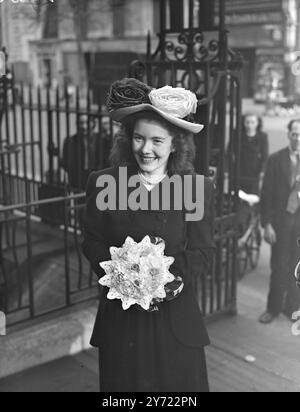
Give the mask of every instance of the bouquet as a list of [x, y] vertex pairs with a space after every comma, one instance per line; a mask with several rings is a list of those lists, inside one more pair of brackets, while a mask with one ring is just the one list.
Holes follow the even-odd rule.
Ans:
[[[174, 297], [181, 292], [183, 285], [181, 278], [177, 278], [169, 272], [169, 268], [173, 263], [175, 259], [171, 257], [164, 256], [165, 242], [159, 238], [154, 238], [153, 243], [148, 235], [140, 243], [136, 243], [131, 237], [127, 237], [126, 241], [121, 248], [111, 247], [110, 250], [112, 260], [100, 263], [101, 268], [105, 271], [106, 275], [99, 280], [100, 284], [109, 288], [107, 298], [111, 300], [116, 299], [121, 299], [124, 311], [133, 305], [137, 305], [147, 311], [151, 310], [152, 306], [168, 298], [167, 293], [172, 292]], [[174, 284], [172, 288], [172, 281]]]

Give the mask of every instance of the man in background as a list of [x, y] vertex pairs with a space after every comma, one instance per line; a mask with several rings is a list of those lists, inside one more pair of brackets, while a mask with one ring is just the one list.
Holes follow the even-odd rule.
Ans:
[[68, 177], [68, 182], [69, 186], [72, 191], [84, 191], [86, 186], [88, 176], [91, 171], [99, 169], [101, 160], [101, 150], [99, 136], [95, 131], [96, 127], [96, 122], [94, 117], [91, 117], [85, 114], [78, 115], [78, 130], [76, 134], [65, 139], [63, 148], [63, 152], [61, 161], [61, 165], [66, 172]]
[[265, 231], [265, 240], [272, 246], [271, 267], [271, 279], [267, 307], [267, 311], [260, 317], [259, 321], [264, 324], [269, 324], [282, 312], [291, 320], [293, 313], [298, 311], [300, 307], [300, 291], [297, 287], [294, 276], [294, 270], [300, 258], [300, 119], [289, 122], [288, 129], [289, 146], [271, 156], [268, 162], [261, 197], [262, 225]]

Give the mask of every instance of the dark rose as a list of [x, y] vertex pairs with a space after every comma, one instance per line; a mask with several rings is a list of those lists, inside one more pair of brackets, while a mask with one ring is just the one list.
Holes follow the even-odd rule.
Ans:
[[122, 108], [134, 106], [145, 103], [151, 104], [149, 97], [149, 93], [153, 90], [150, 87], [136, 79], [132, 78], [126, 78], [119, 81], [114, 82], [111, 87], [107, 97], [106, 105], [109, 112]]

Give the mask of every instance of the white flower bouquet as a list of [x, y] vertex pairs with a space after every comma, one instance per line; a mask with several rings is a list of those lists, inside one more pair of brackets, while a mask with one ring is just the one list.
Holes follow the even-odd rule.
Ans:
[[[121, 248], [111, 247], [110, 250], [112, 260], [100, 263], [101, 268], [105, 271], [106, 275], [99, 280], [100, 284], [109, 288], [107, 298], [111, 300], [116, 299], [121, 299], [124, 311], [134, 305], [138, 305], [146, 311], [150, 309], [152, 304], [160, 302], [166, 298], [168, 289], [167, 285], [172, 282], [177, 280], [169, 271], [170, 267], [176, 259], [164, 256], [165, 242], [159, 238], [155, 238], [154, 244], [147, 235], [140, 243], [136, 243], [131, 237], [127, 237], [126, 241]], [[176, 295], [181, 292], [183, 285], [181, 278], [180, 287], [176, 291]]]

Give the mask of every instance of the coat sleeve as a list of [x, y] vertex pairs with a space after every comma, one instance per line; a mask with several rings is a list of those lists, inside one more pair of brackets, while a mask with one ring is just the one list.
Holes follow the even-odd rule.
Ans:
[[261, 167], [261, 172], [265, 172], [268, 159], [269, 155], [269, 144], [268, 135], [264, 133], [262, 134], [261, 151], [261, 162], [262, 160]]
[[267, 224], [271, 224], [273, 220], [274, 208], [275, 191], [276, 191], [275, 167], [274, 157], [270, 157], [267, 163], [266, 171], [263, 184], [261, 195], [261, 223], [264, 228]]
[[104, 276], [105, 273], [99, 265], [100, 262], [106, 261], [111, 259], [109, 248], [106, 241], [107, 225], [107, 215], [102, 211], [98, 210], [96, 205], [97, 191], [96, 186], [97, 174], [92, 172], [88, 180], [86, 194], [86, 203], [84, 227], [84, 240], [82, 245], [83, 253], [90, 263], [94, 272], [100, 277]]
[[170, 270], [173, 274], [183, 276], [185, 283], [193, 282], [198, 276], [202, 276], [206, 274], [212, 262], [215, 251], [214, 232], [215, 208], [214, 185], [208, 178], [205, 181], [204, 217], [201, 221], [193, 222], [187, 222], [187, 240], [185, 250], [179, 254], [175, 256], [175, 261]]

